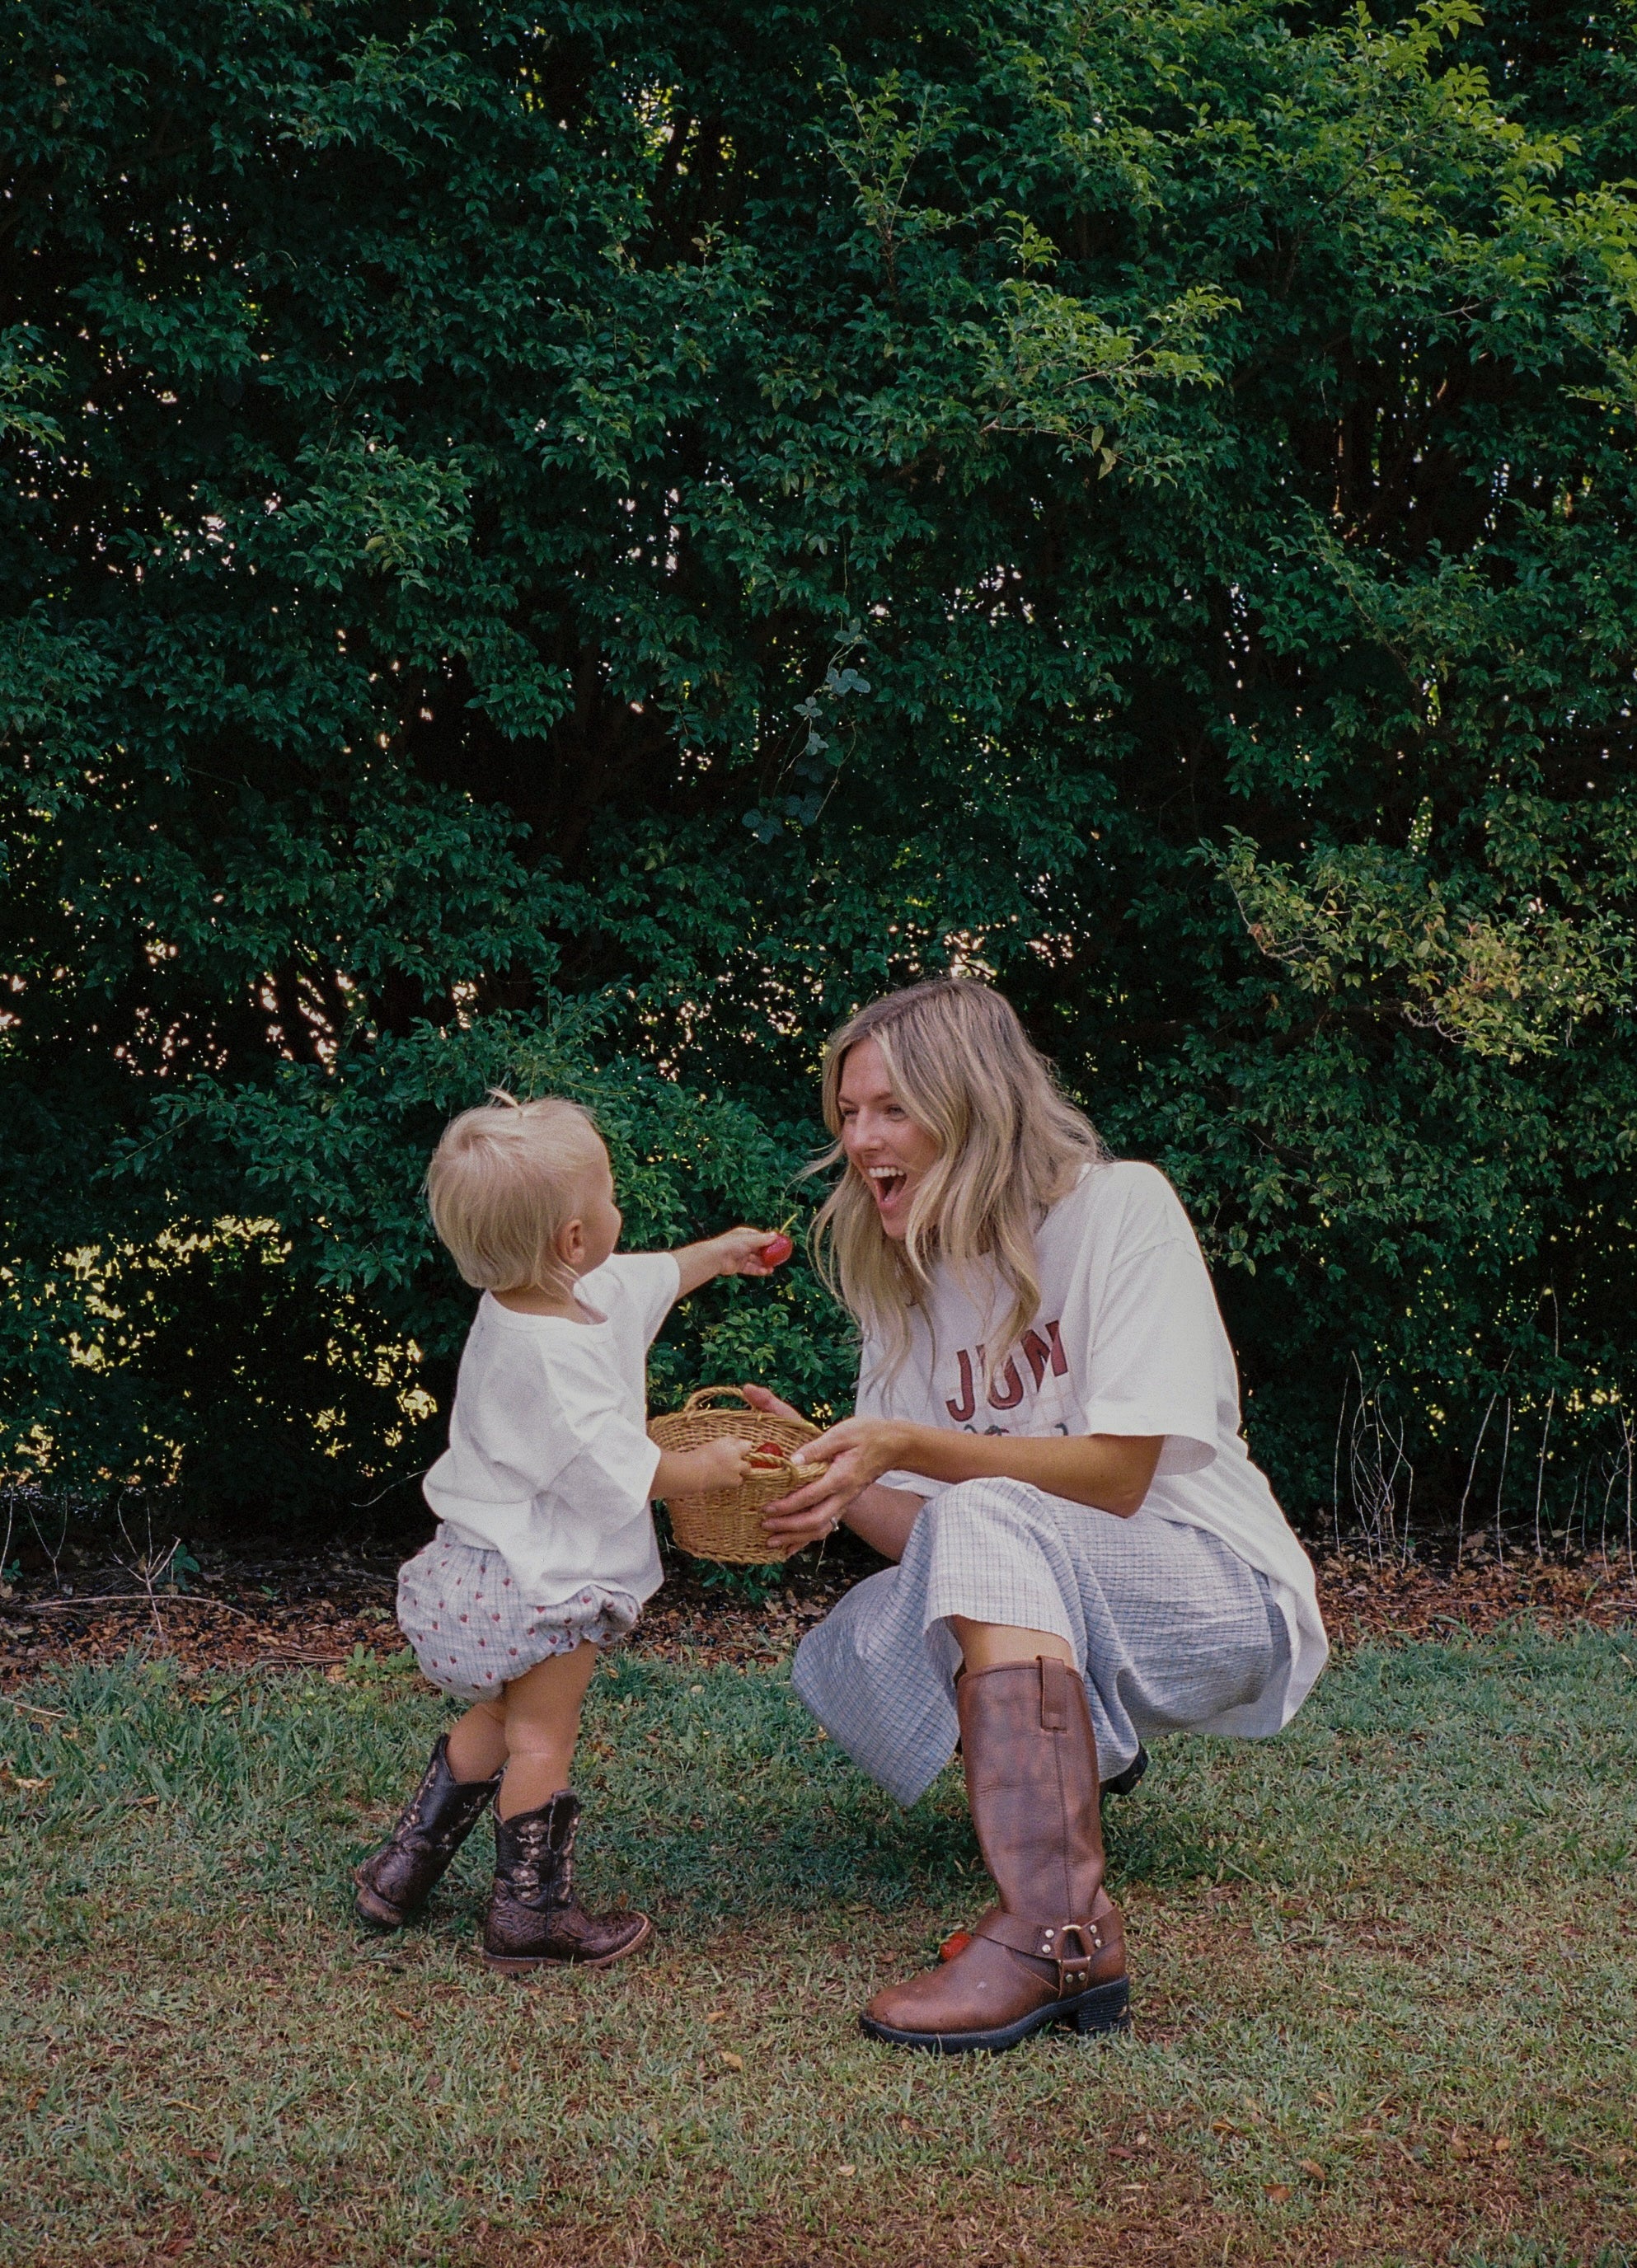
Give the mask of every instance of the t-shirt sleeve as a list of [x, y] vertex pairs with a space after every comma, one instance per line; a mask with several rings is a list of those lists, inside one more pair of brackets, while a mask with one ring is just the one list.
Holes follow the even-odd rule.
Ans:
[[601, 1410], [584, 1408], [576, 1413], [574, 1430], [579, 1444], [578, 1453], [564, 1468], [557, 1484], [560, 1491], [572, 1500], [577, 1513], [594, 1524], [612, 1528], [645, 1513], [661, 1452], [625, 1409], [611, 1403]]
[[[1161, 1237], [1128, 1254], [1116, 1252], [1094, 1311], [1084, 1314], [1079, 1337], [1084, 1370], [1078, 1382], [1088, 1433], [1165, 1437], [1156, 1470], [1159, 1476], [1189, 1474], [1209, 1465], [1216, 1455], [1220, 1425], [1217, 1390], [1225, 1345], [1223, 1328], [1205, 1260], [1179, 1204], [1170, 1197], [1174, 1214]], [[1088, 1270], [1084, 1283], [1087, 1308], [1092, 1307]]]
[[582, 1289], [594, 1306], [605, 1304], [598, 1299], [598, 1282], [610, 1279], [618, 1285], [629, 1301], [645, 1347], [651, 1344], [680, 1292], [680, 1267], [674, 1253], [643, 1254], [616, 1254], [582, 1281]]

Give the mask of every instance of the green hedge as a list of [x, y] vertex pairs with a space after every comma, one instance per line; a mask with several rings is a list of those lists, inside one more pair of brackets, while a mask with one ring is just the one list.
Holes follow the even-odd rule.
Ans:
[[[977, 0], [977, 5], [459, 4], [439, 15], [380, 0], [17, 0], [5, 17], [0, 784], [8, 848], [0, 1036], [5, 1467], [82, 1490], [166, 1479], [247, 1514], [380, 1499], [429, 1459], [468, 1301], [428, 1239], [417, 1182], [440, 1119], [499, 1078], [585, 1094], [613, 1130], [638, 1241], [775, 1216], [813, 1143], [816, 1046], [854, 1001], [951, 963], [996, 974], [1117, 1148], [1161, 1162], [1200, 1224], [1243, 1359], [1252, 1441], [1302, 1518], [1413, 1516], [1593, 1518], [1628, 1487], [1634, 1101], [1631, 1029], [1637, 220], [1630, 8], [1440, 1], [1416, 12], [1184, 0]], [[847, 1335], [800, 1270], [689, 1302], [661, 1351], [660, 1388], [755, 1368], [816, 1402], [846, 1392]]]

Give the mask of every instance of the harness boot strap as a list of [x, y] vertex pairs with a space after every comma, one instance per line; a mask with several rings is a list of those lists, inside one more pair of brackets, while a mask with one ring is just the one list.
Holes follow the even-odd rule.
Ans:
[[1056, 1970], [1059, 1995], [1080, 1992], [1106, 1977], [1123, 1973], [1125, 1963], [1123, 1926], [1119, 1911], [1103, 1891], [1099, 1891], [1093, 1914], [1085, 1921], [1066, 1919], [1055, 1924], [1037, 1923], [996, 1908], [975, 1924], [971, 1934], [998, 1943], [1029, 1961], [1046, 1964]]

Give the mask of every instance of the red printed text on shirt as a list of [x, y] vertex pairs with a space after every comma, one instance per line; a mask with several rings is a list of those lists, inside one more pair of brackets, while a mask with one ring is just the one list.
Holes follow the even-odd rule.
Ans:
[[[991, 1377], [985, 1396], [990, 1407], [999, 1411], [1016, 1408], [1023, 1400], [1027, 1389], [1018, 1366], [1020, 1358], [1026, 1365], [1036, 1392], [1047, 1374], [1063, 1378], [1069, 1368], [1058, 1320], [1045, 1324], [1043, 1335], [1033, 1327], [1025, 1334], [1017, 1350]], [[961, 1349], [955, 1358], [959, 1384], [956, 1395], [945, 1400], [946, 1410], [955, 1424], [968, 1425], [977, 1413], [978, 1391], [983, 1381], [985, 1350], [981, 1344], [975, 1350]]]

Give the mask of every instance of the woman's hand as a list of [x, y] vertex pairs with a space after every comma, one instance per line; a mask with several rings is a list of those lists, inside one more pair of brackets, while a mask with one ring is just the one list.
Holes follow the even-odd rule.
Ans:
[[[824, 1474], [764, 1508], [763, 1525], [769, 1537], [793, 1548], [831, 1535], [854, 1500], [885, 1472], [902, 1462], [905, 1429], [886, 1420], [854, 1418], [842, 1422], [799, 1450], [803, 1464], [824, 1464]], [[770, 1397], [756, 1407], [782, 1413], [785, 1407]]]

